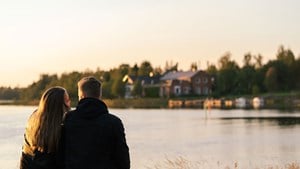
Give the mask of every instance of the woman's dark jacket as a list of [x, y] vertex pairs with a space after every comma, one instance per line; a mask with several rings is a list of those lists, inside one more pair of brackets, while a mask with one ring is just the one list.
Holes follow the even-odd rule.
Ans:
[[64, 125], [65, 165], [65, 169], [129, 169], [130, 167], [129, 149], [126, 142], [123, 124], [119, 118], [113, 115], [108, 113], [107, 106], [101, 100], [93, 98], [85, 98], [80, 100], [75, 110], [68, 112], [65, 119]]
[[64, 142], [61, 140], [59, 144], [60, 145], [57, 151], [52, 153], [45, 153], [48, 151], [46, 150], [45, 149], [46, 152], [40, 152], [33, 141], [34, 133], [32, 132], [32, 128], [35, 124], [34, 122], [35, 118], [38, 118], [35, 113], [34, 111], [28, 120], [24, 136], [24, 143], [22, 148], [22, 152], [20, 162], [20, 169], [63, 169], [63, 151], [62, 144], [60, 143]]

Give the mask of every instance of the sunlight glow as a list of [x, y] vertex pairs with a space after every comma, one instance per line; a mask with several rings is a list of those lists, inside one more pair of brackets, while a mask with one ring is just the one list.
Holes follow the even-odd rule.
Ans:
[[203, 0], [170, 1], [166, 0], [149, 2], [133, 0], [126, 1], [114, 0], [109, 2], [99, 1], [85, 1], [81, 0], [75, 1], [64, 0], [60, 1], [43, 1], [31, 0], [27, 1], [13, 0], [0, 2], [0, 69], [1, 73], [0, 86], [25, 86], [38, 79], [41, 73], [60, 73], [72, 71], [82, 71], [88, 68], [94, 70], [98, 68], [108, 70], [123, 63], [134, 65], [146, 60], [150, 61], [154, 67], [164, 67], [166, 61], [178, 62], [180, 69], [187, 70], [192, 62], [200, 62], [200, 69], [205, 69], [207, 62], [216, 64], [218, 60], [225, 52], [230, 51], [234, 60], [241, 64], [243, 55], [248, 52], [255, 54], [262, 54], [264, 62], [274, 58], [279, 45], [283, 45], [292, 50], [297, 57], [299, 53], [300, 40], [298, 36], [300, 32], [299, 11], [300, 2], [293, 0], [282, 1], [278, 0], [271, 0], [261, 1], [257, 0], [249, 1], [244, 0], [240, 1], [233, 0], [223, 1], [212, 0], [208, 2]]

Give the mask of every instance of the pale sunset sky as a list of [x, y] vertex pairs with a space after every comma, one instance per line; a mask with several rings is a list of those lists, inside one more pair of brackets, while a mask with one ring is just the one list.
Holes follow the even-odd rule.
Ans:
[[242, 60], [245, 53], [250, 52], [255, 55], [262, 54], [264, 63], [271, 59], [275, 59], [278, 47], [282, 45], [292, 50], [297, 58], [300, 53], [300, 0], [294, 0], [106, 0], [0, 0], [0, 69], [1, 73], [0, 86], [25, 87], [37, 80], [42, 73], [59, 75], [64, 72], [91, 70], [108, 70], [125, 62], [131, 66], [147, 60], [154, 66], [164, 68], [166, 61], [178, 62], [180, 70], [188, 70], [192, 62], [200, 62], [200, 69], [205, 69], [207, 61], [216, 64], [219, 58], [228, 51], [232, 53], [232, 59], [242, 65]]

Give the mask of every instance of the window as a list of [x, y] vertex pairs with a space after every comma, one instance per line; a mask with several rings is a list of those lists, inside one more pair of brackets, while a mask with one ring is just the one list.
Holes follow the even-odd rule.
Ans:
[[126, 86], [125, 89], [126, 92], [130, 92], [131, 91], [131, 87], [130, 86]]
[[176, 95], [180, 95], [181, 93], [181, 87], [179, 86], [174, 86], [174, 94]]
[[203, 92], [205, 95], [208, 95], [208, 88], [206, 87], [204, 87]]
[[190, 92], [190, 87], [184, 87], [184, 92], [183, 90], [184, 94], [189, 94]]
[[201, 82], [201, 78], [200, 77], [196, 79], [196, 84], [200, 84]]
[[197, 87], [195, 92], [197, 93], [195, 94], [201, 95], [201, 88], [199, 87]]

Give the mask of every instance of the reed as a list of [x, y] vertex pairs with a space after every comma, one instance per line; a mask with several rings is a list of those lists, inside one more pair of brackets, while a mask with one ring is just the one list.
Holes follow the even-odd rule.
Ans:
[[191, 161], [186, 159], [182, 157], [177, 157], [179, 158], [172, 159], [166, 158], [162, 161], [157, 163], [152, 166], [148, 166], [145, 168], [150, 169], [300, 169], [300, 165], [299, 162], [291, 162], [281, 166], [276, 164], [262, 167], [246, 167], [239, 166], [239, 162], [233, 162], [232, 164], [226, 165], [225, 165], [218, 161], [216, 164], [210, 164], [209, 162], [205, 161]]

